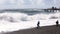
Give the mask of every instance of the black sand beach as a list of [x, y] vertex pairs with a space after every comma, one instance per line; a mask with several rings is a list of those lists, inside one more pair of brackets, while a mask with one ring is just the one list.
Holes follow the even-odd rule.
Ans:
[[34, 28], [22, 30], [12, 32], [4, 33], [5, 34], [60, 34], [60, 24], [58, 27], [55, 25], [51, 25], [53, 26], [48, 26], [40, 27], [37, 29], [36, 27]]

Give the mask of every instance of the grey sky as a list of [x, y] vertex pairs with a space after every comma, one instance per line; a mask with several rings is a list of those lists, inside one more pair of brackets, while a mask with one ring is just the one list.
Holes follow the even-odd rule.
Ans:
[[15, 8], [13, 9], [18, 8], [45, 8], [54, 6], [59, 7], [60, 7], [59, 2], [60, 4], [60, 0], [0, 0], [0, 9], [6, 9]]

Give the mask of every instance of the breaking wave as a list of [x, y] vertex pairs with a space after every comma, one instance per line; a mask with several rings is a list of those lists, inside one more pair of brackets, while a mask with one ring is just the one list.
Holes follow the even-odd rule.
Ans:
[[[6, 32], [15, 31], [21, 29], [31, 28], [36, 27], [37, 21], [40, 21], [41, 23], [40, 27], [41, 26], [43, 26], [52, 25], [56, 23], [54, 22], [58, 19], [60, 22], [60, 13], [45, 14], [41, 13], [42, 14], [29, 15], [22, 13], [16, 13], [7, 12], [3, 13], [0, 13], [0, 33], [2, 31]], [[47, 22], [48, 22], [48, 23], [47, 24]], [[24, 26], [23, 27], [23, 25], [24, 25]]]

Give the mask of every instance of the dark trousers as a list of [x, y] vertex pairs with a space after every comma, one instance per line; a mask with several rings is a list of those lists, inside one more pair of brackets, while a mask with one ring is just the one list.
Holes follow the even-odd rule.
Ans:
[[58, 22], [56, 25], [57, 26], [59, 26]]
[[39, 27], [39, 25], [37, 25], [37, 30]]

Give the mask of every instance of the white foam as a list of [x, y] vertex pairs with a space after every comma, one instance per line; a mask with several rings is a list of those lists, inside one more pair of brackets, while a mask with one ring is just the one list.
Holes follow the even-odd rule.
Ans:
[[[45, 26], [49, 25], [47, 26], [54, 25], [55, 25], [55, 21], [58, 20], [60, 21], [60, 18], [59, 20], [60, 17], [59, 14], [60, 16], [60, 13], [50, 14], [38, 14], [30, 16], [26, 14], [20, 13], [0, 13], [0, 32], [4, 31], [5, 32], [9, 32], [18, 30], [30, 28], [36, 27], [36, 25], [39, 19], [40, 23], [40, 26]], [[59, 17], [59, 18], [55, 19], [48, 19], [53, 16], [55, 16]], [[14, 18], [11, 20], [15, 20], [12, 22], [10, 22], [11, 18], [10, 17]], [[24, 19], [23, 20], [23, 18], [24, 18]]]

